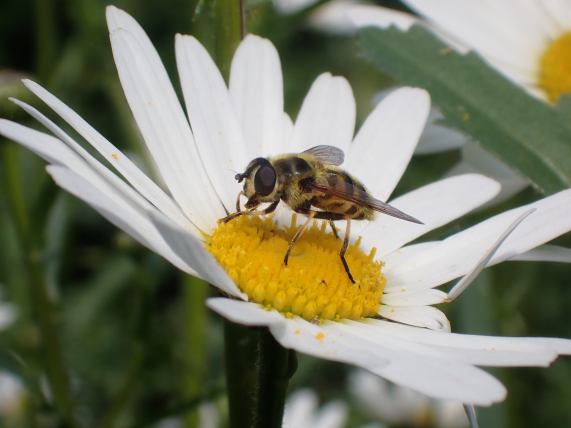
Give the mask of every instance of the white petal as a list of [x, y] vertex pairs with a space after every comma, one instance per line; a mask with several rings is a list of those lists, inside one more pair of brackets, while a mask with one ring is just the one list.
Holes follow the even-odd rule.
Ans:
[[229, 295], [247, 300], [247, 296], [242, 293], [210, 253], [205, 250], [202, 242], [187, 231], [179, 227], [172, 223], [167, 222], [159, 216], [151, 215], [150, 219], [172, 250], [176, 254], [189, 265], [195, 269], [199, 277], [207, 281]]
[[[483, 371], [448, 356], [444, 351], [389, 335], [368, 320], [364, 322], [355, 322], [335, 323], [336, 328], [369, 344], [369, 347], [388, 358], [391, 362], [383, 367], [365, 366], [370, 371], [401, 385], [407, 386], [434, 398], [453, 399], [465, 402], [471, 402], [482, 405], [488, 405], [495, 401], [501, 400], [505, 394], [505, 389], [498, 381]], [[405, 373], [410, 369], [409, 376]]]
[[117, 190], [110, 187], [105, 191], [99, 189], [76, 173], [64, 167], [51, 165], [47, 167], [48, 171], [59, 186], [90, 205], [106, 219], [145, 246], [163, 257], [178, 268], [187, 273], [195, 275], [194, 269], [177, 256], [167, 244], [160, 234], [142, 211], [130, 205]]
[[248, 326], [268, 326], [277, 323], [282, 323], [284, 318], [275, 311], [267, 310], [255, 303], [247, 302], [225, 298], [211, 298], [207, 300], [207, 306], [217, 313], [230, 321]]
[[268, 311], [257, 304], [221, 298], [207, 300], [207, 305], [220, 315], [234, 322], [250, 326], [269, 326], [272, 334], [281, 345], [289, 349], [294, 349], [301, 352], [318, 357], [336, 361], [367, 366], [380, 366], [389, 362], [387, 360], [367, 348], [365, 343], [351, 335], [340, 333], [335, 327], [335, 323], [325, 323], [321, 325], [316, 325], [297, 317], [287, 318], [275, 311]]
[[[169, 196], [148, 177], [127, 157], [76, 113], [57, 98], [35, 82], [28, 80], [23, 80], [24, 84], [67, 122], [109, 162], [136, 190], [166, 215], [181, 225], [189, 225], [188, 220]], [[33, 111], [27, 111], [33, 115]]]
[[395, 291], [389, 294], [384, 294], [382, 297], [382, 301], [383, 305], [393, 306], [421, 306], [438, 304], [446, 301], [448, 295], [440, 290], [432, 289], [425, 289], [427, 290], [409, 291]]
[[304, 100], [295, 124], [291, 143], [293, 152], [300, 152], [317, 145], [330, 145], [338, 147], [347, 153], [354, 132], [356, 111], [355, 102], [351, 88], [345, 78], [332, 76], [328, 73], [323, 73], [315, 80]]
[[495, 402], [502, 401], [506, 395], [506, 391], [502, 384], [492, 376], [480, 369], [472, 366], [451, 361], [437, 361], [429, 359], [404, 358], [399, 360], [395, 360], [389, 365], [384, 367], [371, 369], [371, 371], [399, 385], [408, 387], [434, 398], [452, 400], [484, 406], [488, 406]]
[[504, 3], [502, 2], [489, 2], [485, 4], [481, 2], [458, 2], [454, 0], [443, 0], [436, 2], [424, 0], [407, 0], [407, 5], [424, 15], [439, 28], [486, 57], [497, 59], [516, 65], [523, 69], [536, 67], [536, 63], [543, 48], [545, 34], [538, 31], [529, 31], [529, 27], [537, 29], [537, 21], [526, 26], [509, 26], [522, 18], [523, 21], [522, 7], [510, 7], [510, 17], [503, 17], [495, 3]]
[[563, 32], [569, 31], [571, 28], [571, 8], [568, 0], [542, 0], [541, 3], [545, 7], [552, 18], [558, 22], [560, 31]]
[[[41, 156], [49, 162], [65, 166], [89, 182], [103, 192], [109, 191], [109, 184], [113, 185], [121, 191], [123, 195], [137, 207], [144, 210], [153, 210], [152, 205], [138, 193], [117, 177], [107, 168], [54, 123], [33, 107], [16, 99], [12, 100], [52, 132], [60, 140], [54, 140], [42, 133], [17, 125], [8, 127], [15, 139]], [[175, 217], [171, 217], [164, 213], [173, 222], [181, 221], [182, 225], [196, 234], [199, 233], [195, 226], [178, 211], [174, 211]], [[72, 150], [72, 154], [61, 148], [62, 141]], [[178, 210], [171, 199], [167, 199], [173, 209]], [[116, 152], [114, 156], [123, 156], [122, 152]], [[36, 144], [38, 139], [43, 144]]]
[[571, 249], [553, 245], [544, 245], [510, 258], [511, 261], [537, 261], [548, 262], [571, 263]]
[[473, 268], [452, 287], [448, 294], [448, 299], [450, 302], [454, 300], [467, 288], [486, 266], [494, 255], [495, 255], [498, 249], [513, 232], [527, 217], [533, 213], [533, 210], [529, 210], [521, 214], [517, 219], [515, 219], [508, 227], [497, 239], [483, 255]]
[[380, 215], [361, 232], [363, 236], [363, 242], [366, 246], [377, 247], [379, 256], [387, 254], [423, 235], [464, 215], [488, 201], [498, 194], [500, 187], [498, 183], [481, 175], [473, 174], [469, 174], [448, 178], [422, 187], [390, 201], [391, 205], [422, 221], [424, 225], [407, 222], [390, 216]]
[[375, 349], [371, 349], [366, 342], [355, 336], [344, 332], [339, 329], [335, 322], [326, 322], [321, 325], [316, 325], [294, 316], [291, 320], [284, 318], [284, 323], [270, 325], [270, 330], [278, 342], [283, 346], [289, 349], [293, 349], [317, 357], [367, 367], [373, 366], [378, 367], [386, 364], [390, 361]]
[[185, 36], [178, 34], [176, 38], [176, 59], [185, 101], [191, 125], [201, 157], [217, 192], [228, 210], [232, 211], [236, 196], [240, 190], [240, 186], [233, 178], [236, 171], [243, 171], [249, 161], [247, 150], [243, 138], [242, 130], [238, 122], [226, 85], [217, 67], [204, 47], [193, 36]]
[[239, 46], [233, 58], [230, 76], [230, 94], [236, 113], [244, 134], [244, 141], [247, 150], [245, 154], [248, 160], [261, 156], [275, 155], [285, 152], [286, 142], [288, 137], [283, 128], [283, 86], [282, 71], [278, 53], [271, 41], [249, 34]]
[[401, 323], [419, 327], [428, 328], [432, 330], [446, 331], [450, 332], [450, 324], [443, 312], [431, 306], [395, 306], [391, 306], [383, 304], [382, 303], [378, 313], [385, 318]]
[[[512, 367], [519, 366], [547, 366], [556, 359], [558, 353], [563, 354], [570, 351], [571, 341], [562, 339], [551, 339], [559, 341], [551, 343], [545, 338], [534, 338], [500, 337], [456, 334], [417, 328], [380, 320], [368, 320], [369, 329], [367, 332], [371, 337], [378, 336], [380, 341], [388, 342], [387, 335], [396, 341], [392, 346], [399, 346], [398, 340], [421, 346], [427, 346], [430, 351], [425, 354], [433, 357], [435, 351], [441, 354], [441, 358], [448, 358], [467, 363], [480, 365]], [[417, 352], [421, 353], [423, 348], [418, 348]]]
[[346, 17], [354, 26], [358, 27], [377, 26], [383, 28], [387, 28], [392, 25], [401, 30], [406, 31], [414, 24], [418, 22], [419, 19], [410, 14], [397, 11], [392, 9], [376, 6], [372, 6], [361, 4], [355, 4], [351, 5], [346, 5], [343, 10], [339, 10], [337, 13], [343, 12]]
[[[74, 182], [70, 175], [77, 176], [80, 182], [87, 182], [82, 187], [89, 187], [89, 193], [95, 193], [99, 192], [106, 196], [105, 200], [125, 207], [126, 211], [135, 217], [141, 217], [141, 212], [151, 211], [155, 210], [150, 204], [129, 186], [110, 171], [81, 147], [59, 128], [31, 107], [21, 103], [25, 107], [38, 114], [42, 123], [46, 123], [61, 140], [15, 123], [0, 119], [0, 132], [31, 150], [52, 164], [64, 167], [62, 172], [57, 168], [53, 169], [60, 175], [65, 176], [61, 183]], [[146, 225], [139, 229], [148, 231], [149, 236], [155, 236], [154, 240], [163, 241], [157, 235], [152, 226], [146, 221]], [[161, 253], [165, 251], [164, 246], [153, 246], [143, 234], [143, 244]], [[85, 200], [82, 196], [78, 196]]]
[[38, 155], [48, 162], [58, 165], [62, 165], [75, 170], [89, 169], [83, 160], [61, 141], [49, 135], [4, 119], [0, 119], [0, 134], [7, 138], [20, 144]]
[[161, 175], [175, 199], [187, 215], [203, 230], [208, 231], [216, 219], [224, 215], [223, 207], [217, 199], [200, 159], [189, 125], [162, 63], [156, 51], [145, 33], [131, 16], [110, 5], [107, 9], [107, 17], [115, 61], [124, 91], [138, 126]]
[[400, 88], [382, 100], [368, 117], [357, 134], [347, 158], [344, 167], [362, 181], [375, 198], [386, 201], [396, 186], [408, 164], [424, 128], [430, 108], [430, 99], [428, 93], [422, 89], [412, 88]]
[[464, 231], [452, 236], [432, 247], [428, 253], [419, 251], [414, 254], [403, 254], [407, 260], [400, 260], [401, 254], [392, 254], [393, 265], [386, 264], [385, 273], [388, 281], [387, 290], [391, 287], [411, 289], [434, 287], [461, 276], [469, 272], [503, 232], [524, 212], [534, 208], [536, 209], [506, 240], [497, 251], [488, 265], [492, 265], [521, 254], [549, 241], [571, 229], [571, 190], [566, 190], [525, 206], [502, 213]]

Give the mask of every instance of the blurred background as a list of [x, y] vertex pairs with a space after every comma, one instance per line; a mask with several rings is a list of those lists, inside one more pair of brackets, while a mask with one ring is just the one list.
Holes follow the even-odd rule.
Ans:
[[[57, 188], [46, 174], [43, 161], [13, 143], [0, 138], [0, 427], [48, 427], [71, 426], [65, 415], [70, 414], [78, 427], [167, 427], [226, 426], [222, 321], [204, 307], [203, 300], [216, 292], [200, 281], [185, 276], [102, 219], [96, 212]], [[149, 165], [114, 68], [105, 21], [105, 0], [3, 0], [0, 9], [0, 117], [38, 127], [7, 98], [18, 97], [50, 113], [21, 86], [20, 79], [27, 76], [48, 88], [141, 165]], [[502, 335], [571, 337], [571, 278], [569, 266], [552, 263], [507, 263], [485, 271], [468, 291], [447, 310], [455, 332]], [[270, 0], [248, 0], [247, 31], [269, 38], [279, 50], [284, 71], [286, 110], [294, 117], [313, 79], [324, 70], [347, 77], [356, 95], [359, 124], [371, 110], [376, 93], [396, 83], [360, 59], [354, 36], [324, 33], [312, 27], [308, 18], [323, 1], [311, 7], [288, 13], [278, 11]], [[315, 403], [341, 403], [348, 427], [375, 426], [406, 427], [466, 426], [458, 405], [444, 411], [439, 404], [368, 378], [351, 367], [299, 355], [299, 366], [290, 383], [290, 392], [311, 387]], [[493, 371], [510, 391], [505, 402], [479, 411], [481, 427], [571, 426], [571, 359], [561, 358], [550, 369], [505, 369]], [[208, 44], [208, 28], [193, 18], [198, 0], [164, 0], [160, 2], [118, 0], [114, 4], [132, 14], [150, 35], [178, 89], [174, 56], [174, 33], [193, 33]], [[461, 160], [459, 150], [415, 157], [397, 189], [396, 195], [443, 176]], [[529, 188], [496, 206], [476, 213], [430, 234], [426, 239], [443, 238], [491, 214], [541, 197]], [[372, 396], [385, 403], [394, 403], [384, 413], [366, 400]], [[53, 385], [68, 391], [69, 401], [57, 399]], [[407, 10], [397, 1], [376, 1], [386, 6]], [[556, 243], [571, 247], [571, 237], [565, 235]]]

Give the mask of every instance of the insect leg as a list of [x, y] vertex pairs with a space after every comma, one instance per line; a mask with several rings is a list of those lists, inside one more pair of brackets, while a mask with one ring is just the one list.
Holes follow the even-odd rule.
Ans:
[[307, 219], [305, 223], [298, 229], [290, 242], [288, 246], [288, 248], [284, 257], [284, 265], [287, 266], [290, 253], [293, 246], [316, 215], [316, 212], [310, 210], [307, 214]]
[[238, 194], [236, 201], [236, 212], [241, 212], [240, 201], [240, 197], [246, 194], [242, 191], [241, 190]]
[[336, 239], [339, 239], [339, 235], [338, 234], [337, 229], [333, 221], [334, 220], [329, 220], [328, 222]]
[[349, 278], [352, 283], [356, 283], [355, 282], [351, 273], [347, 262], [345, 258], [345, 254], [347, 250], [348, 246], [349, 239], [350, 233], [350, 229], [351, 221], [350, 217], [346, 217], [346, 229], [345, 233], [342, 247], [340, 252], [340, 256], [342, 263]]
[[[239, 210], [238, 211], [227, 216], [219, 220], [220, 221], [225, 223], [230, 221], [239, 216], [244, 215], [250, 216], [257, 215], [263, 215], [268, 214], [274, 211], [279, 203], [279, 200], [272, 202], [269, 206], [262, 210], [256, 210], [253, 208], [247, 211], [243, 211]], [[238, 200], [237, 204], [239, 204], [239, 196]]]

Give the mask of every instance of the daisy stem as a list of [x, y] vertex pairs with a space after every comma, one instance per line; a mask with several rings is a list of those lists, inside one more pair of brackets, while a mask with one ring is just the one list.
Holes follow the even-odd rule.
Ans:
[[234, 428], [242, 427], [261, 428], [282, 427], [283, 412], [288, 382], [296, 367], [294, 351], [287, 350], [279, 345], [268, 330], [264, 328], [248, 328], [225, 320], [226, 371], [229, 406], [229, 427]]
[[[185, 399], [189, 400], [193, 397], [200, 396], [205, 392], [205, 383], [207, 379], [205, 368], [207, 360], [207, 352], [205, 340], [206, 330], [206, 308], [205, 301], [208, 295], [208, 285], [203, 281], [199, 279], [185, 275], [184, 282], [184, 304], [185, 318], [184, 329], [185, 353], [184, 394]], [[184, 419], [186, 427], [194, 427], [199, 426], [199, 416], [197, 407], [191, 411], [187, 412]]]

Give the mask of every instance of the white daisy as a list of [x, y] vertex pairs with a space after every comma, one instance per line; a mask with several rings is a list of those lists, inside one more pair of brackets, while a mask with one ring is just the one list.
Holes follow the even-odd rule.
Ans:
[[[412, 155], [430, 109], [429, 96], [421, 89], [405, 88], [394, 92], [375, 108], [354, 138], [355, 102], [347, 80], [326, 73], [318, 77], [306, 97], [294, 126], [283, 110], [281, 67], [277, 52], [269, 41], [250, 35], [240, 44], [232, 63], [229, 89], [203, 46], [191, 36], [176, 36], [176, 57], [188, 114], [187, 120], [162, 63], [148, 37], [132, 17], [113, 6], [106, 10], [113, 51], [123, 89], [145, 142], [168, 189], [158, 187], [122, 153], [77, 114], [36, 83], [25, 81], [26, 86], [76, 130], [115, 170], [99, 162], [56, 125], [31, 106], [15, 101], [56, 135], [51, 136], [6, 120], [0, 120], [0, 133], [32, 150], [49, 161], [48, 171], [59, 185], [89, 204], [117, 226], [185, 272], [199, 276], [219, 288], [227, 297], [209, 299], [208, 306], [229, 320], [246, 325], [267, 326], [280, 345], [315, 356], [357, 365], [392, 381], [437, 398], [448, 398], [484, 406], [504, 398], [506, 391], [500, 382], [476, 366], [546, 366], [560, 354], [571, 354], [571, 341], [563, 339], [486, 337], [451, 334], [446, 316], [431, 305], [453, 300], [483, 267], [517, 256], [571, 229], [571, 189], [523, 207], [509, 211], [441, 241], [406, 245], [426, 233], [461, 216], [493, 197], [499, 190], [496, 182], [479, 175], [457, 176], [438, 181], [392, 200], [392, 205], [424, 220], [424, 226], [382, 216], [370, 224], [360, 223], [347, 257], [357, 283], [351, 284], [338, 258], [339, 242], [316, 226], [295, 245], [287, 269], [282, 264], [284, 252], [294, 229], [281, 222], [287, 209], [276, 215], [275, 220], [243, 217], [221, 225], [216, 221], [232, 210], [240, 187], [231, 177], [253, 158], [287, 152], [298, 152], [318, 144], [331, 144], [347, 153], [345, 167], [368, 185], [370, 192], [382, 201], [389, 198]], [[449, 294], [434, 288], [458, 277], [464, 277]]]
[[556, 102], [562, 94], [571, 91], [571, 3], [567, 0], [509, 0], [497, 1], [489, 0], [476, 2], [468, 0], [404, 0], [405, 4], [425, 18], [424, 21], [408, 14], [380, 7], [344, 0], [335, 0], [314, 19], [323, 27], [351, 28], [350, 22], [360, 26], [375, 25], [383, 27], [394, 25], [406, 31], [414, 22], [424, 25], [460, 51], [475, 50], [492, 66], [536, 97]]

